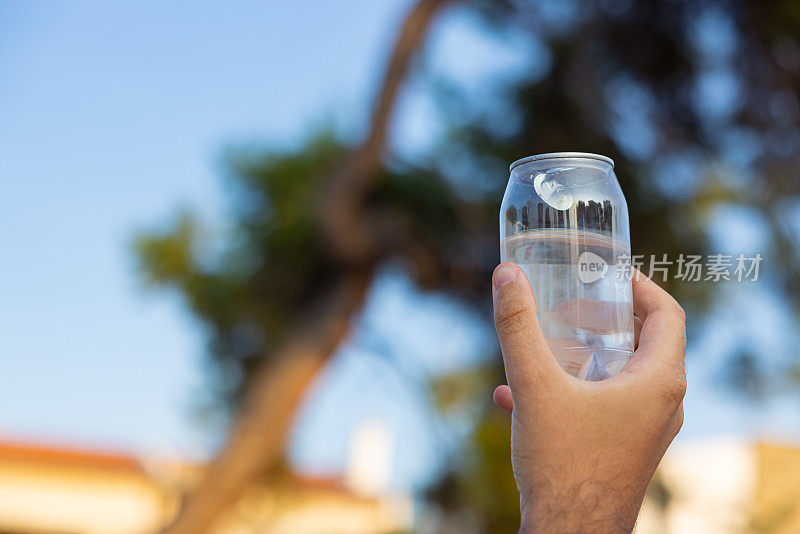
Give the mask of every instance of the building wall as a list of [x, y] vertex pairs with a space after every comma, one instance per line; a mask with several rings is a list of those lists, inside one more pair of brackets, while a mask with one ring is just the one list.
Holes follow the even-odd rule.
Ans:
[[[201, 466], [150, 463], [148, 469], [132, 458], [43, 448], [5, 447], [0, 443], [0, 532], [56, 534], [144, 534], [156, 532], [171, 520], [178, 508], [181, 489], [189, 486], [199, 473]], [[309, 479], [289, 474], [269, 485], [255, 486], [222, 518], [214, 534], [373, 534], [393, 533], [410, 530], [413, 517], [410, 497], [360, 497], [331, 479]]]
[[249, 534], [255, 532], [266, 534], [383, 534], [411, 531], [412, 522], [412, 506], [410, 497], [383, 498], [379, 499], [353, 496], [338, 490], [289, 488], [264, 488], [248, 492], [213, 534]]
[[755, 534], [793, 534], [800, 533], [800, 451], [797, 447], [771, 444], [760, 444], [755, 447], [755, 454], [758, 467], [758, 476], [753, 505], [753, 512], [748, 525], [747, 532]]
[[77, 468], [0, 461], [0, 531], [71, 533], [94, 534], [136, 534], [154, 531], [163, 520], [167, 511], [164, 496], [140, 474], [131, 472], [104, 471], [95, 469]]
[[729, 440], [717, 440], [693, 444], [683, 444], [668, 453], [658, 471], [659, 482], [667, 495], [665, 508], [660, 505], [652, 492], [645, 501], [639, 520], [637, 534], [800, 534], [800, 447]]

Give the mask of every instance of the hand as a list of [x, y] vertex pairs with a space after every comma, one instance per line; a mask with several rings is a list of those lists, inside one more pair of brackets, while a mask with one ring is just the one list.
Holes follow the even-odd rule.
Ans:
[[635, 271], [633, 290], [637, 345], [631, 360], [618, 375], [601, 382], [580, 381], [564, 372], [557, 363], [539, 326], [533, 292], [523, 272], [513, 263], [503, 263], [496, 268], [493, 277], [493, 296], [496, 327], [502, 350], [508, 386], [499, 386], [494, 393], [495, 404], [511, 414], [511, 460], [520, 496], [522, 533], [629, 533], [633, 530], [646, 488], [658, 464], [683, 423], [682, 402], [686, 387], [684, 357], [686, 344], [684, 311], [673, 298], [649, 279]]

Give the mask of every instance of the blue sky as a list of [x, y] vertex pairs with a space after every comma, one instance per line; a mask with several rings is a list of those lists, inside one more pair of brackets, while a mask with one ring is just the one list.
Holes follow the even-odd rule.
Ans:
[[202, 335], [174, 296], [143, 292], [136, 275], [130, 243], [134, 231], [165, 220], [179, 206], [190, 206], [216, 221], [225, 216], [218, 166], [220, 153], [227, 144], [256, 140], [273, 145], [295, 144], [315, 121], [320, 122], [336, 105], [355, 110], [371, 87], [391, 29], [405, 2], [363, 2], [340, 5], [323, 2], [289, 3], [208, 3], [3, 2], [0, 6], [0, 140], [0, 239], [6, 252], [0, 282], [0, 429], [7, 435], [158, 451], [196, 450], [198, 435], [190, 420], [192, 398], [201, 384]]
[[[162, 454], [201, 456], [213, 441], [193, 419], [193, 402], [202, 395], [203, 334], [174, 294], [146, 291], [138, 280], [130, 242], [135, 231], [167, 220], [179, 207], [190, 206], [211, 221], [225, 222], [225, 192], [221, 186], [220, 155], [226, 146], [244, 142], [284, 148], [297, 144], [314, 126], [333, 121], [346, 135], [358, 135], [389, 44], [408, 0], [335, 2], [309, 1], [293, 2], [131, 2], [123, 5], [100, 2], [2, 2], [0, 6], [0, 238], [5, 253], [0, 279], [0, 435]], [[341, 466], [347, 445], [345, 429], [352, 429], [362, 418], [380, 417], [390, 422], [400, 450], [418, 444], [421, 452], [398, 457], [395, 469], [410, 484], [422, 479], [437, 455], [435, 442], [418, 442], [427, 433], [421, 399], [380, 363], [358, 357], [358, 348], [343, 353], [317, 388], [293, 438], [293, 459], [310, 468], [328, 472]], [[714, 368], [703, 355], [715, 353], [727, 335], [722, 318], [692, 349], [685, 439], [723, 433], [780, 435], [782, 426], [798, 423], [798, 410], [784, 399], [756, 411], [711, 388]], [[436, 24], [429, 64], [447, 69], [458, 82], [479, 87], [486, 76], [511, 72], [520, 61], [514, 39], [499, 40], [482, 37], [473, 20], [455, 12]], [[403, 334], [423, 340], [433, 338], [428, 319], [448, 309], [454, 325], [480, 330], [473, 317], [463, 317], [434, 297], [416, 295], [400, 275], [389, 270], [371, 305], [391, 316], [413, 308], [423, 318], [406, 326]], [[431, 104], [412, 84], [401, 100], [401, 120], [394, 128], [396, 149], [411, 152], [425, 147], [438, 130]], [[434, 348], [416, 347], [414, 364], [427, 373], [426, 360], [467, 361], [474, 357], [457, 332]], [[368, 409], [351, 410], [352, 389], [368, 380], [377, 401]], [[781, 310], [764, 294], [755, 304], [780, 325]], [[479, 332], [472, 345], [476, 355], [485, 339]], [[314, 445], [322, 435], [329, 439], [326, 450]]]
[[[181, 206], [190, 206], [211, 221], [225, 222], [225, 206], [219, 159], [226, 146], [255, 142], [274, 147], [292, 147], [316, 126], [332, 122], [348, 136], [358, 135], [391, 38], [409, 1], [331, 3], [310, 1], [291, 3], [199, 3], [7, 2], [0, 4], [0, 146], [0, 240], [7, 252], [0, 280], [0, 434], [13, 438], [171, 454], [202, 454], [212, 441], [193, 420], [194, 401], [202, 394], [203, 332], [185, 311], [177, 294], [147, 292], [137, 276], [130, 242], [136, 230], [162, 223]], [[441, 33], [443, 62], [453, 60], [453, 47], [469, 47], [484, 60], [503, 52], [499, 45], [468, 38], [470, 24], [457, 20]], [[404, 123], [394, 128], [410, 150], [424, 138], [425, 99], [403, 97]], [[464, 67], [461, 79], [476, 79], [483, 71]]]
[[[176, 454], [197, 454], [208, 449], [208, 437], [192, 421], [193, 402], [202, 392], [202, 333], [174, 294], [147, 292], [138, 279], [130, 242], [135, 231], [168, 220], [178, 207], [189, 206], [213, 221], [224, 222], [225, 206], [219, 162], [225, 146], [254, 142], [273, 147], [292, 147], [317, 126], [333, 122], [348, 136], [358, 136], [392, 36], [409, 1], [377, 2], [240, 2], [235, 5], [201, 2], [107, 4], [103, 2], [5, 2], [0, 4], [0, 149], [0, 239], [8, 253], [0, 279], [0, 433], [9, 437]], [[462, 81], [475, 80], [495, 67], [477, 67], [458, 53], [466, 51], [482, 65], [514, 65], [504, 45], [476, 37], [471, 23], [458, 16], [439, 26], [437, 63], [463, 64], [457, 71]], [[412, 150], [426, 140], [426, 100], [411, 94], [402, 98], [402, 123], [393, 127], [403, 149]]]

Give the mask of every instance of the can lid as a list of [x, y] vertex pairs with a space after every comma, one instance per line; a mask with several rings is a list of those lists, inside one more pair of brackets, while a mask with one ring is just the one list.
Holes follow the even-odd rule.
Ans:
[[509, 170], [513, 170], [516, 166], [535, 161], [551, 159], [573, 159], [578, 158], [599, 160], [610, 164], [614, 168], [614, 162], [611, 158], [597, 154], [580, 152], [557, 152], [555, 153], [549, 153], [534, 155], [522, 158], [515, 161], [510, 165]]

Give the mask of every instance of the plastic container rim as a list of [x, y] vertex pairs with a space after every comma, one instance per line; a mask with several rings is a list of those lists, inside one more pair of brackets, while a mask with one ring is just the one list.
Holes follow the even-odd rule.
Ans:
[[535, 161], [554, 159], [590, 159], [602, 161], [611, 165], [612, 169], [614, 166], [614, 161], [609, 157], [593, 153], [575, 152], [556, 152], [554, 153], [547, 153], [529, 156], [521, 158], [513, 162], [509, 167], [509, 171], [520, 165]]

